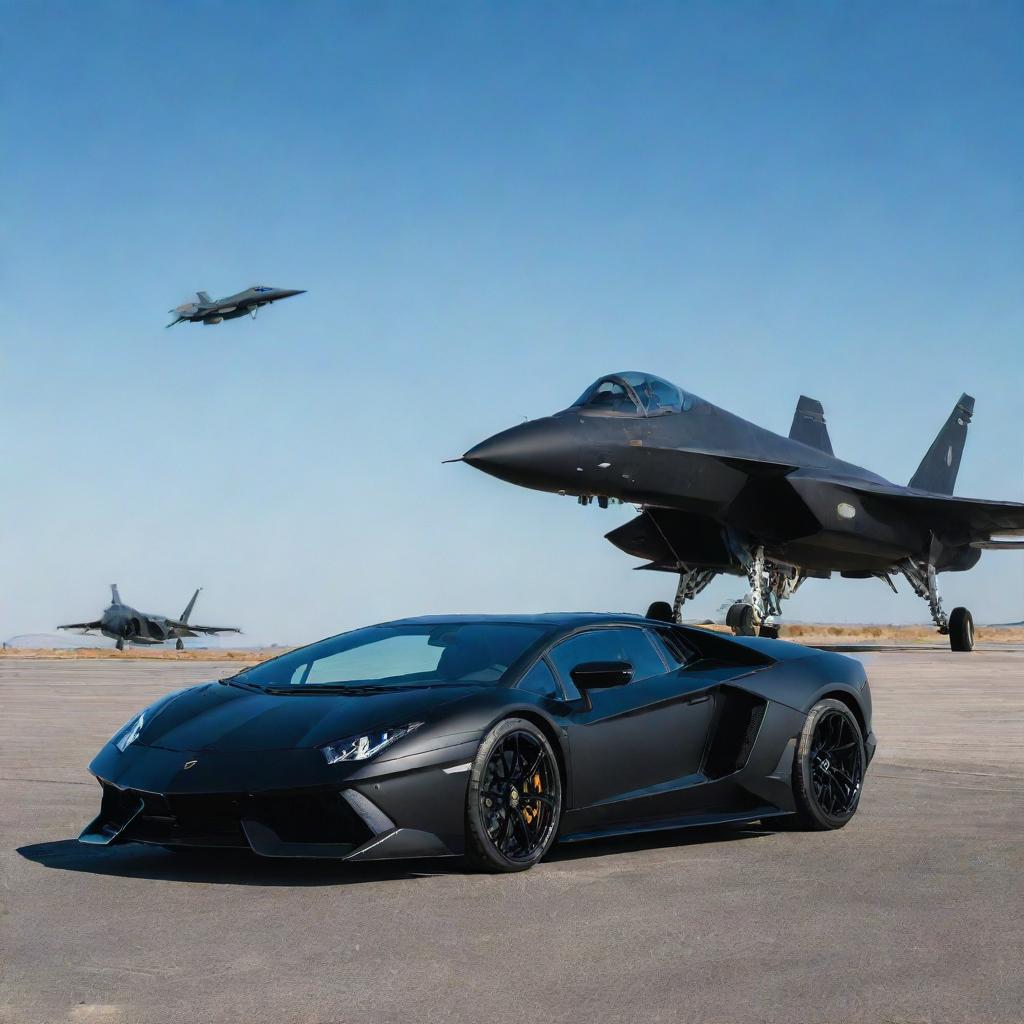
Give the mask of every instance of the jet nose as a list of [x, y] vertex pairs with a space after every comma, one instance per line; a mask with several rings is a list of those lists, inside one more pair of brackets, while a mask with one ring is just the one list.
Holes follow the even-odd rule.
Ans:
[[573, 433], [571, 424], [555, 418], [549, 417], [518, 425], [488, 438], [465, 453], [463, 461], [482, 471], [511, 483], [543, 490], [557, 491], [572, 489], [578, 461], [578, 442]]

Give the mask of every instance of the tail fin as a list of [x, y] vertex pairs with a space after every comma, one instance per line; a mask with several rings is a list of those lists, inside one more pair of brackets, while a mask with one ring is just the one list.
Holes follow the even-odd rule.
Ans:
[[916, 472], [909, 482], [909, 487], [952, 496], [967, 436], [967, 430], [972, 418], [974, 407], [974, 397], [963, 394], [922, 460]]
[[120, 597], [117, 584], [111, 584], [111, 594], [112, 604], [119, 605], [123, 603]]
[[827, 428], [822, 405], [817, 400], [801, 395], [796, 408], [789, 436], [793, 440], [797, 441], [832, 455], [834, 454]]
[[180, 618], [181, 623], [187, 624], [197, 598], [202, 588], [197, 588], [191, 599], [188, 603]]
[[204, 291], [198, 291], [196, 294], [200, 304], [204, 305], [208, 305], [212, 304], [209, 294]]

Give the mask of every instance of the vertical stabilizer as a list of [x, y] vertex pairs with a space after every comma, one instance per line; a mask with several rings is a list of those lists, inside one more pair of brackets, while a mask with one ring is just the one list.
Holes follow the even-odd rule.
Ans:
[[961, 461], [968, 429], [974, 411], [974, 398], [963, 394], [922, 460], [916, 472], [909, 482], [909, 487], [952, 496]]
[[191, 599], [188, 603], [180, 618], [180, 622], [187, 624], [197, 598], [202, 588], [197, 588]]
[[203, 305], [211, 305], [212, 303], [209, 294], [204, 291], [198, 291], [196, 294], [200, 304]]
[[832, 455], [834, 454], [827, 428], [822, 404], [817, 400], [801, 395], [796, 408], [789, 436], [793, 440], [797, 441]]
[[117, 584], [111, 584], [111, 596], [112, 604], [117, 605], [121, 605], [122, 603], [119, 593]]

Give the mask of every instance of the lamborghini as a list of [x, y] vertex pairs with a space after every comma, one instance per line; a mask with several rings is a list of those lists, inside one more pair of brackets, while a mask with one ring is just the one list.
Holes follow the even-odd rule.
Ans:
[[564, 614], [411, 618], [361, 628], [306, 646], [227, 677], [166, 695], [123, 726], [89, 765], [102, 790], [100, 812], [79, 837], [85, 844], [146, 843], [181, 852], [198, 848], [239, 848], [267, 857], [336, 858], [354, 862], [393, 858], [460, 856], [484, 871], [519, 871], [537, 864], [555, 844], [634, 832], [783, 819], [809, 830], [839, 830], [855, 816], [875, 744], [867, 676], [857, 660], [772, 639], [735, 637], [631, 614]]

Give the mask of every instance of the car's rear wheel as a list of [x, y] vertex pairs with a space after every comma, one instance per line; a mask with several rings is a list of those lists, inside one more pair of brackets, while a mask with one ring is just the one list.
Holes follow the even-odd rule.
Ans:
[[482, 740], [472, 767], [467, 793], [466, 822], [466, 857], [475, 867], [494, 872], [512, 872], [528, 869], [541, 860], [556, 839], [562, 810], [562, 783], [556, 756], [546, 736], [536, 725], [525, 719], [511, 718], [498, 722]]
[[798, 741], [793, 770], [793, 787], [799, 821], [806, 828], [813, 830], [828, 830], [842, 828], [856, 813], [862, 789], [866, 760], [863, 738], [858, 722], [849, 707], [839, 700], [828, 699], [816, 703], [808, 715]]

